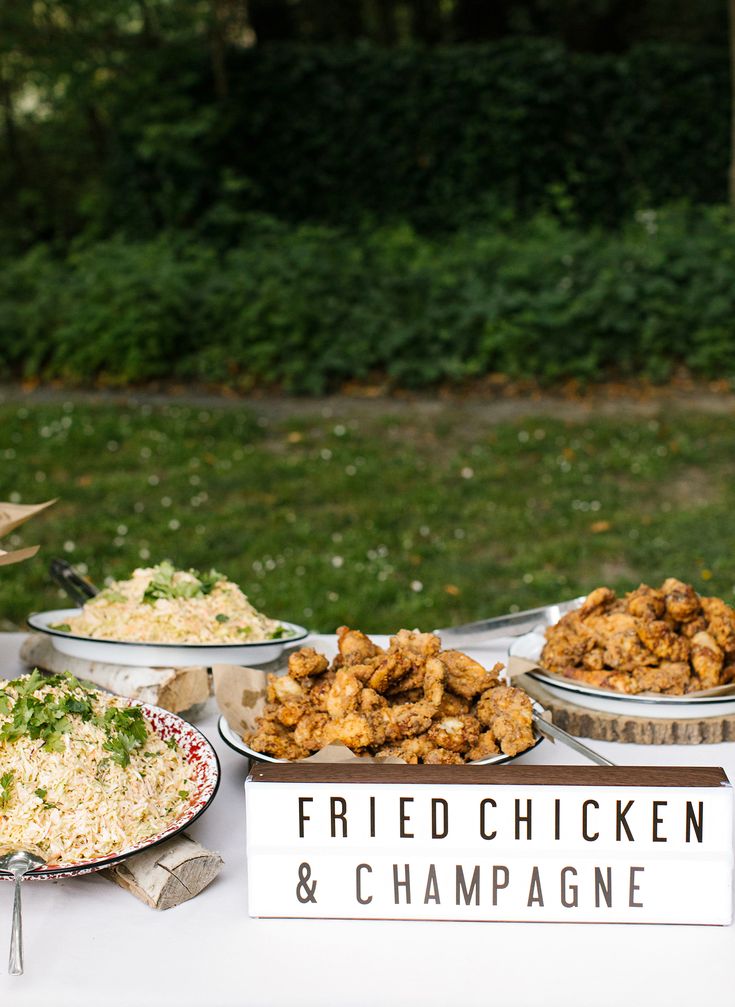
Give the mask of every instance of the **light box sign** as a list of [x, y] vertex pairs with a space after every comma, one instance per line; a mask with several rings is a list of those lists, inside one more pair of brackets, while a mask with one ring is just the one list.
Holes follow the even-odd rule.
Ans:
[[728, 925], [732, 918], [732, 789], [722, 769], [709, 768], [488, 766], [312, 765], [293, 763], [257, 765], [246, 781], [249, 912], [252, 917], [282, 917], [712, 924]]

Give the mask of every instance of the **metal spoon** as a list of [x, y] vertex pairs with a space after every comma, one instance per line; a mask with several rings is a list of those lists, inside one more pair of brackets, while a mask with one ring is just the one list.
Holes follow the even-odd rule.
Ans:
[[23, 975], [22, 921], [21, 906], [21, 882], [28, 873], [44, 865], [47, 861], [41, 856], [28, 850], [16, 850], [0, 857], [0, 871], [9, 872], [14, 877], [15, 883], [13, 913], [8, 970], [9, 975]]

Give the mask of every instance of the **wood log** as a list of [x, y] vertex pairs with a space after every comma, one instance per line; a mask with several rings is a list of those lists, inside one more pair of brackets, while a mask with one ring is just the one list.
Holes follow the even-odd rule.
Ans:
[[88, 680], [98, 687], [128, 698], [158, 706], [175, 713], [181, 712], [207, 700], [210, 692], [209, 676], [206, 667], [172, 668], [157, 668], [122, 666], [89, 661], [68, 656], [56, 651], [50, 639], [42, 634], [30, 634], [21, 647], [20, 657], [25, 665], [56, 673], [69, 672], [78, 678]]
[[208, 850], [186, 835], [182, 834], [156, 847], [138, 854], [104, 871], [103, 875], [154, 909], [162, 911], [176, 906], [198, 895], [219, 873], [224, 861], [219, 854]]

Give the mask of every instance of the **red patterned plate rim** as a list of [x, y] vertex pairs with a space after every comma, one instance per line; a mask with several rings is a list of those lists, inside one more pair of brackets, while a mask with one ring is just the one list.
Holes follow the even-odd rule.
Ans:
[[[139, 706], [153, 731], [164, 739], [175, 736], [188, 763], [200, 767], [196, 793], [186, 810], [165, 830], [134, 846], [110, 856], [82, 861], [78, 863], [47, 867], [28, 873], [23, 880], [49, 880], [80, 875], [101, 870], [120, 862], [144, 850], [157, 846], [185, 830], [208, 808], [215, 796], [220, 783], [220, 764], [216, 751], [207, 737], [196, 727], [171, 712], [149, 704], [128, 701], [127, 705]], [[10, 872], [0, 871], [0, 880], [12, 879]]]

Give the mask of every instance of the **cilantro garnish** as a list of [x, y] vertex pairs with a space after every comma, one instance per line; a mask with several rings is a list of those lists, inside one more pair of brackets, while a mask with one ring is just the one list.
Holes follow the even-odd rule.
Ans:
[[218, 623], [225, 623], [229, 621], [230, 617], [223, 613], [219, 613], [214, 617]]
[[5, 806], [9, 800], [13, 782], [13, 772], [11, 771], [0, 776], [0, 807]]
[[204, 573], [191, 569], [186, 572], [194, 579], [176, 579], [177, 570], [170, 561], [164, 561], [156, 567], [154, 575], [144, 591], [142, 602], [153, 604], [160, 599], [170, 600], [203, 597], [211, 593], [218, 582], [226, 579], [224, 575], [213, 569]]
[[43, 788], [39, 788], [34, 791], [34, 793], [42, 802], [42, 809], [55, 809], [57, 806], [46, 801], [47, 790]]
[[67, 623], [61, 623], [49, 624], [50, 629], [58, 631], [67, 633], [71, 632], [71, 626]]
[[124, 767], [130, 763], [130, 754], [145, 745], [148, 737], [147, 723], [139, 707], [108, 707], [103, 714], [96, 713], [94, 693], [70, 674], [45, 676], [36, 669], [28, 677], [12, 681], [7, 684], [14, 692], [14, 701], [11, 709], [8, 694], [0, 695], [7, 718], [0, 726], [0, 741], [14, 742], [23, 736], [42, 740], [45, 750], [60, 752], [65, 749], [64, 735], [71, 732], [75, 716], [85, 722], [90, 721], [103, 730], [107, 738], [103, 746], [110, 756], [100, 761], [99, 770], [105, 761], [113, 761]]
[[147, 727], [145, 719], [139, 707], [130, 707], [120, 708], [112, 707], [106, 711], [103, 722], [104, 727], [108, 734], [108, 738], [103, 747], [110, 752], [111, 759], [124, 767], [130, 763], [130, 753], [143, 746], [147, 739]]

